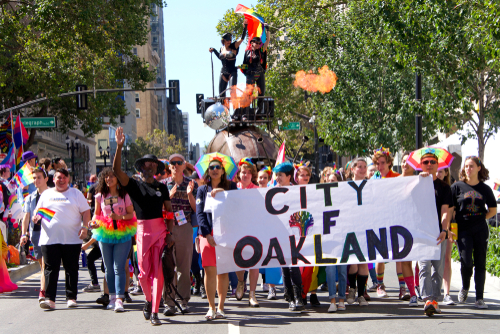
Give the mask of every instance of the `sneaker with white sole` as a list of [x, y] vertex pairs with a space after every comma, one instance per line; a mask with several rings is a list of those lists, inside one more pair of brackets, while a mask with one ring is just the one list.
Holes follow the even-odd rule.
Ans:
[[110, 296], [109, 300], [109, 304], [106, 307], [107, 310], [113, 310], [115, 309], [116, 299], [117, 301], [116, 296]]
[[348, 295], [346, 300], [347, 304], [351, 305], [352, 304], [355, 302], [355, 296], [356, 292], [355, 289], [351, 288], [349, 288], [349, 290]]
[[443, 303], [446, 305], [455, 305], [455, 303], [449, 294], [445, 295], [443, 299]]
[[409, 307], [418, 307], [418, 300], [416, 294], [415, 296], [411, 296], [409, 303]]
[[387, 293], [386, 292], [386, 288], [384, 284], [379, 284], [377, 287], [377, 294], [379, 298], [384, 298], [388, 297]]
[[270, 300], [277, 300], [276, 292], [276, 288], [274, 287], [269, 287], [269, 290], [267, 299]]
[[377, 283], [375, 283], [370, 287], [369, 286], [368, 291], [371, 292], [376, 292], [377, 290]]
[[476, 301], [474, 306], [476, 307], [474, 308], [483, 309], [488, 309], [488, 306], [485, 304], [483, 299], [480, 299]]
[[368, 303], [363, 296], [359, 297], [358, 296], [358, 300], [359, 306], [366, 306], [370, 305]]
[[268, 292], [270, 288], [269, 286], [270, 285], [266, 283], [262, 283], [262, 288], [263, 292]]
[[328, 313], [332, 313], [337, 312], [337, 306], [335, 302], [333, 303], [331, 303], [330, 307], [329, 305]]
[[87, 293], [94, 292], [100, 292], [101, 290], [100, 286], [98, 283], [97, 285], [89, 284], [89, 285], [83, 288], [82, 291], [85, 292], [89, 292]]
[[459, 293], [458, 298], [458, 302], [461, 304], [465, 303], [467, 299], [468, 295], [468, 290], [466, 290], [462, 288]]
[[442, 313], [440, 307], [439, 309], [439, 305], [437, 301], [433, 300], [435, 311], [435, 313], [441, 314]]
[[116, 299], [115, 303], [114, 312], [123, 312], [125, 311], [123, 305], [123, 301], [120, 299]]
[[52, 310], [56, 308], [55, 304], [56, 303], [47, 299], [45, 299], [39, 303], [40, 308], [47, 310]]
[[339, 302], [337, 309], [339, 311], [344, 311], [346, 310], [346, 306], [345, 306], [344, 302]]
[[73, 300], [71, 299], [67, 301], [67, 307], [70, 308], [74, 308], [78, 307], [78, 305], [76, 301], [77, 300]]

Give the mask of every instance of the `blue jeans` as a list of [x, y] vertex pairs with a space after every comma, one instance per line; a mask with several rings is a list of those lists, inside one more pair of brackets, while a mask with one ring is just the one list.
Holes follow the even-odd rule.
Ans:
[[336, 296], [336, 279], [338, 274], [338, 281], [339, 285], [338, 290], [339, 288], [338, 295], [339, 299], [346, 299], [347, 275], [347, 265], [333, 265], [329, 266], [326, 266], [325, 270], [326, 272], [328, 289], [329, 293], [329, 299], [334, 299]]
[[[238, 276], [237, 278], [236, 272], [230, 272], [229, 275], [230, 284], [232, 289], [236, 289], [238, 282]], [[245, 271], [244, 275], [244, 279], [245, 283], [246, 283], [248, 275], [248, 271]]]
[[132, 242], [131, 240], [125, 242], [116, 244], [99, 242], [100, 247], [105, 267], [105, 277], [107, 282], [110, 295], [115, 294], [117, 298], [124, 298], [125, 287], [126, 283], [126, 276], [127, 274], [125, 269], [126, 261], [130, 251]]

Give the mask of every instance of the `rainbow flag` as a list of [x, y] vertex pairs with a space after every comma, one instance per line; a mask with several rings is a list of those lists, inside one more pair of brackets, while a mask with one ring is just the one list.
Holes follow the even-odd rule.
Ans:
[[23, 189], [22, 193], [23, 197], [24, 200], [29, 194], [29, 193], [28, 189]]
[[500, 184], [494, 183], [493, 190], [498, 191], [500, 191]]
[[15, 122], [13, 134], [16, 147], [20, 147], [25, 144], [26, 144], [29, 136], [24, 126], [21, 121], [20, 115], [18, 115]]
[[12, 209], [13, 204], [17, 202], [17, 194], [14, 192], [9, 198], [9, 209]]
[[3, 152], [7, 152], [12, 142], [12, 117], [10, 114], [6, 121], [4, 124], [0, 125], [0, 150]]
[[[247, 20], [248, 24], [247, 28], [248, 30], [248, 41], [255, 37], [260, 37], [262, 42], [265, 43], [267, 39], [266, 37], [266, 33], [264, 25], [265, 22], [262, 16], [258, 15], [254, 10], [245, 6], [238, 4], [235, 10], [235, 13], [243, 14]], [[249, 50], [251, 47], [250, 43], [248, 43], [246, 50]]]
[[15, 169], [20, 170], [22, 168], [25, 163], [26, 162], [20, 161], [22, 160], [22, 156], [23, 152], [22, 148], [23, 147], [19, 148], [16, 159], [16, 164], [17, 168]]
[[86, 189], [88, 193], [90, 188], [90, 187], [96, 183], [92, 182], [87, 182], [87, 186]]
[[43, 219], [45, 219], [49, 223], [54, 216], [55, 214], [55, 212], [47, 208], [39, 208], [37, 211], [36, 215], [38, 215]]
[[25, 187], [34, 182], [32, 172], [30, 167], [29, 164], [24, 164], [22, 168], [15, 174], [14, 178], [19, 187]]

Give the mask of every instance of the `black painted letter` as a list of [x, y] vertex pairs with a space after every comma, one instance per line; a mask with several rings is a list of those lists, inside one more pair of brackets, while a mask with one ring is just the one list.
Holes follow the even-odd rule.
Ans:
[[[281, 266], [282, 265], [286, 265], [286, 261], [285, 261], [282, 249], [277, 238], [272, 238], [270, 241], [269, 247], [268, 249], [268, 253], [262, 264], [262, 266], [266, 266], [269, 264], [270, 260], [274, 258], [277, 259]], [[273, 249], [275, 250], [276, 256], [273, 256]]]
[[300, 255], [300, 251], [303, 246], [305, 240], [305, 236], [301, 236], [299, 240], [299, 244], [297, 246], [296, 243], [295, 235], [290, 235], [292, 236], [289, 236], [291, 248], [292, 264], [293, 265], [297, 265], [298, 261], [299, 260], [307, 264], [311, 264], [310, 263], [301, 253]]
[[387, 234], [386, 228], [379, 228], [380, 236], [380, 240], [375, 232], [371, 229], [366, 231], [368, 252], [369, 260], [372, 261], [376, 259], [376, 249], [384, 259], [388, 259], [389, 257], [388, 253]]
[[358, 261], [362, 262], [366, 261], [363, 254], [361, 250], [355, 234], [356, 233], [352, 232], [346, 235], [346, 238], [342, 255], [341, 262], [342, 263], [347, 263], [351, 254], [355, 254], [358, 259]]
[[320, 234], [316, 234], [315, 236], [314, 234], [314, 242], [315, 256], [315, 260], [316, 264], [336, 264], [337, 262], [337, 258], [323, 258], [322, 247], [322, 243], [321, 236]]
[[362, 205], [362, 190], [365, 185], [367, 182], [367, 180], [364, 180], [360, 183], [359, 187], [354, 181], [348, 181], [348, 183], [352, 188], [356, 190], [357, 194], [358, 206], [361, 205]]
[[317, 190], [322, 189], [324, 190], [324, 194], [325, 206], [332, 206], [331, 193], [331, 188], [335, 188], [338, 187], [338, 183], [336, 181], [335, 183], [331, 183], [317, 184], [316, 187]]
[[[263, 252], [262, 244], [257, 238], [250, 236], [246, 236], [241, 239], [237, 242], [233, 252], [233, 257], [236, 265], [237, 265], [241, 268], [250, 268], [258, 264], [262, 256]], [[242, 251], [246, 246], [250, 246], [253, 248], [254, 252], [252, 256], [249, 259], [245, 260], [242, 255]]]
[[270, 214], [277, 215], [282, 214], [288, 211], [289, 207], [289, 206], [285, 205], [281, 210], [277, 210], [273, 207], [272, 202], [273, 199], [276, 194], [281, 193], [287, 193], [289, 189], [288, 188], [274, 187], [276, 188], [272, 188], [266, 193], [265, 202], [266, 209]]
[[331, 227], [336, 225], [336, 221], [331, 219], [339, 216], [339, 210], [335, 210], [333, 211], [327, 211], [323, 213], [323, 235], [331, 234], [330, 229]]
[[[396, 260], [404, 259], [410, 252], [412, 248], [413, 242], [413, 238], [409, 230], [401, 226], [391, 226], [390, 229], [392, 248], [393, 258], [391, 259]], [[399, 250], [399, 245], [398, 234], [402, 236], [404, 240], [404, 246], [401, 252]]]

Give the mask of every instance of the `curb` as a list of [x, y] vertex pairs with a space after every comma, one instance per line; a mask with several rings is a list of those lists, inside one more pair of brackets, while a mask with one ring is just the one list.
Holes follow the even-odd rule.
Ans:
[[15, 283], [15, 282], [19, 281], [40, 271], [40, 266], [38, 262], [33, 262], [31, 264], [9, 269], [9, 274], [11, 281]]

